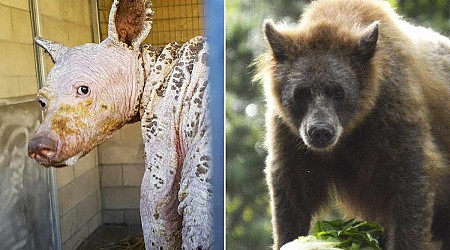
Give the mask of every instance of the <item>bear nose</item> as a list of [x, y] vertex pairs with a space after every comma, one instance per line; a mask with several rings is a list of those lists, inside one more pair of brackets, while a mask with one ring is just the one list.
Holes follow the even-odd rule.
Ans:
[[308, 134], [311, 139], [319, 146], [323, 147], [325, 146], [334, 138], [335, 134], [333, 127], [328, 124], [321, 123], [313, 125], [312, 125], [308, 131]]
[[36, 159], [39, 163], [48, 163], [52, 157], [56, 154], [57, 150], [57, 143], [53, 140], [47, 137], [41, 136], [39, 136], [31, 139], [28, 146], [28, 153], [29, 157]]

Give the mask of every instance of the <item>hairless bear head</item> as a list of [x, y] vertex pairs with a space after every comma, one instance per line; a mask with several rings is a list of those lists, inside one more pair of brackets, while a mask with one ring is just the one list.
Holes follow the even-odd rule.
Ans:
[[140, 53], [140, 45], [147, 36], [152, 26], [152, 15], [151, 2], [144, 0], [114, 0], [109, 19], [108, 36], [101, 44], [85, 44], [71, 48], [36, 36], [35, 42], [48, 52], [55, 64], [50, 72], [42, 89], [40, 89], [37, 97], [46, 117], [29, 143], [28, 154], [42, 165], [59, 167], [67, 165], [73, 165], [81, 157], [85, 155], [94, 147], [109, 138], [113, 132], [136, 118], [144, 82], [142, 60]]

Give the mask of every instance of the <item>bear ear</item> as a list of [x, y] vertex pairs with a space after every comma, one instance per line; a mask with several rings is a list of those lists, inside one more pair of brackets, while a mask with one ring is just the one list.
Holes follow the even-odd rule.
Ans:
[[34, 42], [45, 50], [50, 56], [53, 62], [55, 63], [61, 59], [63, 55], [67, 52], [69, 48], [59, 43], [47, 40], [40, 37], [34, 37]]
[[379, 21], [376, 21], [371, 24], [363, 31], [358, 44], [357, 53], [358, 58], [364, 61], [368, 61], [369, 60], [374, 56], [376, 49], [378, 39], [378, 35]]
[[150, 0], [114, 0], [110, 13], [108, 29], [108, 38], [118, 44], [125, 44], [133, 49], [138, 49], [142, 42], [148, 35], [152, 26], [152, 18], [154, 13], [151, 8], [152, 4]]
[[283, 61], [288, 59], [289, 57], [289, 39], [282, 34], [278, 31], [276, 29], [274, 23], [270, 20], [266, 20], [263, 25], [263, 26], [265, 37], [270, 46], [271, 49], [273, 53], [274, 58], [278, 61]]

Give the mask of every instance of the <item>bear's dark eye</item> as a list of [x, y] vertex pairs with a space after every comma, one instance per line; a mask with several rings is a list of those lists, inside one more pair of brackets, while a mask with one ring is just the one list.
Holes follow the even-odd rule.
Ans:
[[296, 88], [294, 92], [294, 97], [296, 101], [304, 101], [308, 99], [310, 97], [311, 93], [309, 89], [307, 88]]
[[79, 88], [78, 86], [77, 93], [80, 95], [87, 95], [89, 92], [89, 87], [85, 86], [80, 86]]
[[345, 95], [344, 89], [341, 87], [337, 87], [333, 88], [332, 92], [333, 98], [337, 100], [341, 100], [344, 99]]
[[46, 104], [44, 100], [40, 99], [38, 101], [39, 105], [40, 103], [41, 109], [43, 109], [44, 110], [46, 106]]

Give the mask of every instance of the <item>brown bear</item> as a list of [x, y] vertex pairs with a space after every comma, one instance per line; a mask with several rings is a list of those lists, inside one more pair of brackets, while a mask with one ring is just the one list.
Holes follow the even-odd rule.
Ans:
[[258, 78], [263, 80], [267, 102], [266, 124], [267, 128], [266, 144], [268, 151], [266, 173], [271, 199], [273, 231], [276, 249], [302, 235], [308, 234], [312, 215], [334, 197], [347, 216], [377, 222], [385, 226], [386, 249], [429, 249], [440, 244], [442, 249], [450, 249], [450, 106], [450, 40], [428, 29], [414, 26], [402, 20], [386, 2], [373, 0], [317, 0], [308, 7], [297, 26], [275, 25], [270, 21], [265, 21], [264, 30], [269, 49], [258, 61]]

